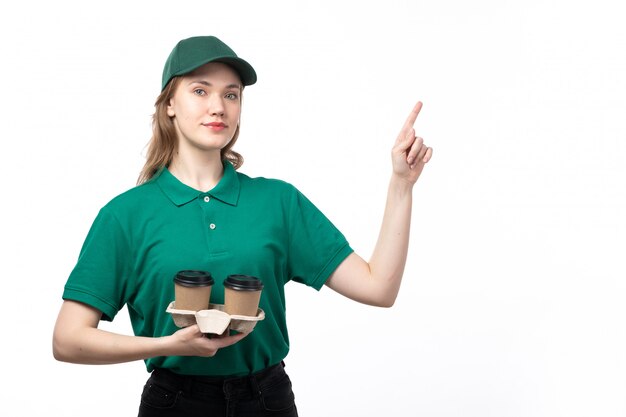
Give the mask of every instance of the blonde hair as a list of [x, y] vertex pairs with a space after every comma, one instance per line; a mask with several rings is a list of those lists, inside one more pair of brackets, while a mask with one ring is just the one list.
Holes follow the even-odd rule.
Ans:
[[[167, 108], [182, 78], [179, 76], [172, 78], [157, 98], [155, 105], [155, 112], [152, 118], [152, 136], [147, 146], [147, 150], [146, 161], [139, 175], [137, 182], [138, 186], [150, 180], [161, 170], [169, 166], [176, 151], [178, 139], [172, 118], [167, 113]], [[230, 162], [237, 170], [243, 163], [243, 157], [232, 149], [239, 135], [240, 127], [238, 125], [231, 140], [221, 151], [221, 159]]]

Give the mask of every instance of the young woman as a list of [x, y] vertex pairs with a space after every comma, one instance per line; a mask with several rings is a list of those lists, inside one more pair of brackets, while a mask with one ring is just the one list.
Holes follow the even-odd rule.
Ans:
[[[114, 198], [99, 213], [88, 234], [75, 267], [67, 281], [53, 337], [53, 355], [60, 361], [89, 364], [110, 364], [143, 359], [151, 375], [143, 390], [139, 416], [201, 416], [212, 415], [297, 416], [291, 383], [282, 366], [289, 348], [285, 316], [284, 284], [293, 279], [319, 290], [324, 285], [351, 299], [371, 305], [389, 307], [396, 299], [407, 256], [413, 187], [433, 152], [412, 129], [422, 104], [415, 105], [392, 148], [392, 170], [384, 216], [378, 240], [369, 263], [353, 252], [343, 235], [305, 196], [287, 182], [262, 178], [251, 178], [237, 171], [243, 158], [231, 149], [238, 138], [243, 88], [256, 82], [255, 70], [216, 37], [204, 36], [181, 40], [171, 53], [164, 67], [162, 86], [153, 120], [153, 134], [138, 186]], [[211, 302], [219, 304], [224, 300], [220, 285], [229, 274], [245, 274], [260, 277], [264, 284], [260, 305], [266, 316], [251, 333], [207, 338], [196, 325], [178, 329], [166, 309], [174, 297], [173, 276], [182, 269], [209, 270], [215, 281]], [[127, 304], [135, 336], [121, 335], [98, 329], [99, 320], [110, 320]]]

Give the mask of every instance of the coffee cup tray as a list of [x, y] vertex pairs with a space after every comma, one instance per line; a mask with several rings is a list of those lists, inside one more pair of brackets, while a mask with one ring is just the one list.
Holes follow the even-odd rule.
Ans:
[[265, 314], [263, 310], [259, 308], [256, 317], [236, 315], [230, 315], [224, 311], [224, 305], [220, 304], [210, 304], [209, 309], [197, 311], [175, 309], [175, 303], [173, 300], [167, 308], [166, 312], [171, 314], [176, 326], [181, 328], [196, 324], [198, 325], [203, 333], [221, 335], [228, 329], [243, 333], [250, 333], [256, 325], [258, 321], [264, 320]]

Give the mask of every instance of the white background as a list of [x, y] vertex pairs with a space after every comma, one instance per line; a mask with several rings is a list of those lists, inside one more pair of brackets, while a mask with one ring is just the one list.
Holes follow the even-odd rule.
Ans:
[[[301, 416], [626, 416], [625, 190], [626, 166], [626, 25], [617, 1], [387, 1], [383, 2], [299, 1], [111, 1], [103, 2], [26, 1], [0, 6], [2, 154], [2, 257], [3, 277], [2, 354], [3, 406], [15, 405], [9, 416], [135, 416], [146, 373], [142, 362], [108, 366], [83, 366], [54, 362], [50, 340], [63, 288], [91, 222], [103, 204], [135, 183], [150, 134], [150, 119], [165, 59], [178, 39], [201, 34], [217, 35], [257, 68], [259, 83], [245, 90], [242, 134], [236, 147], [246, 158], [242, 173], [285, 179], [297, 186], [333, 220], [361, 256], [369, 257], [378, 233], [390, 170], [389, 150], [407, 114], [418, 99], [425, 103], [415, 128], [436, 151], [416, 187], [410, 252], [400, 296], [391, 310], [357, 305], [325, 288], [319, 293], [297, 284], [288, 284], [288, 316], [293, 347], [287, 361]], [[105, 329], [130, 333], [125, 310]]]

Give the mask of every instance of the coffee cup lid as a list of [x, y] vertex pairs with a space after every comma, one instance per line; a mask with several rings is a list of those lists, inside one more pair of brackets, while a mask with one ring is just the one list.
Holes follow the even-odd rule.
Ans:
[[263, 289], [263, 284], [261, 280], [257, 278], [252, 276], [235, 274], [236, 275], [230, 275], [226, 278], [224, 282], [224, 286], [235, 290], [250, 291], [257, 291]]
[[213, 285], [214, 281], [210, 273], [205, 271], [195, 270], [184, 270], [177, 273], [174, 278], [174, 282], [180, 285], [185, 286], [206, 286]]

